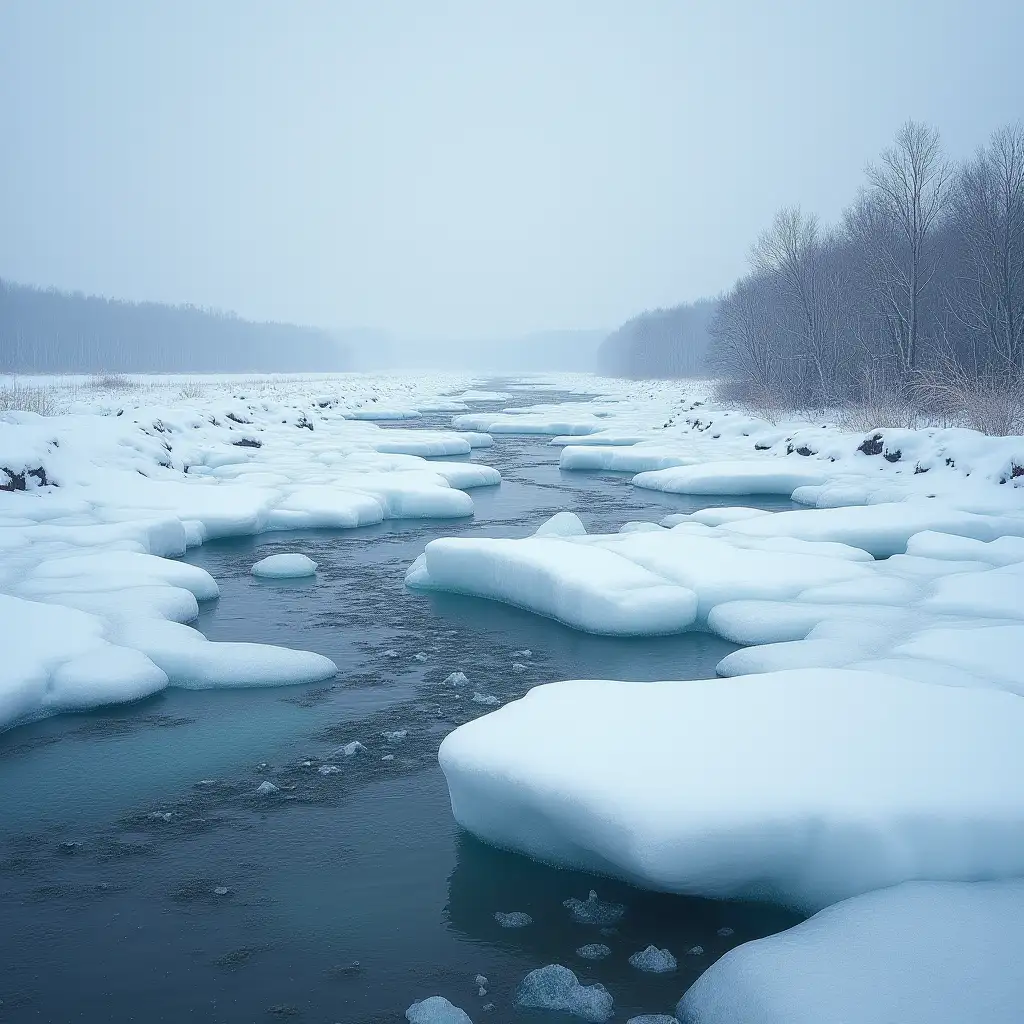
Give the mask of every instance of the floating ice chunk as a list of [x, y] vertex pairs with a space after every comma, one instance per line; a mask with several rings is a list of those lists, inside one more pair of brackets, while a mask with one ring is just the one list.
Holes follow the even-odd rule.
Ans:
[[277, 579], [306, 577], [315, 575], [317, 568], [317, 563], [306, 555], [299, 553], [283, 553], [269, 556], [254, 564], [251, 569], [251, 574], [258, 577]]
[[127, 623], [114, 633], [118, 642], [142, 652], [166, 673], [172, 685], [195, 689], [219, 687], [242, 687], [317, 682], [332, 678], [337, 674], [337, 666], [323, 655], [265, 644], [209, 641], [197, 630], [179, 623], [147, 619]]
[[1018, 536], [1024, 534], [1024, 518], [980, 514], [958, 511], [938, 502], [917, 500], [882, 503], [864, 506], [793, 510], [724, 525], [724, 530], [746, 537], [792, 537], [810, 541], [832, 541], [861, 548], [877, 558], [885, 558], [905, 551], [911, 537], [923, 531], [935, 531], [985, 541], [1007, 534]]
[[572, 971], [561, 965], [553, 964], [529, 972], [518, 986], [515, 997], [516, 1005], [526, 1008], [562, 1010], [596, 1024], [606, 1021], [613, 1015], [613, 997], [602, 985], [582, 986]]
[[832, 906], [790, 930], [736, 947], [710, 967], [680, 1000], [677, 1019], [692, 1024], [898, 1024], [961, 1024], [968, 1021], [989, 1024], [1019, 1024], [1024, 993], [1019, 954], [1024, 945], [1024, 882], [962, 884], [913, 882], [862, 895]]
[[653, 446], [609, 445], [596, 445], [566, 445], [560, 454], [559, 466], [563, 470], [593, 470], [609, 472], [626, 472], [637, 473], [690, 464], [694, 459], [684, 457], [667, 449]]
[[579, 923], [585, 924], [609, 926], [615, 924], [623, 915], [626, 909], [624, 905], [612, 902], [605, 902], [600, 900], [595, 890], [590, 890], [586, 900], [582, 901], [574, 897], [563, 901], [563, 905], [568, 909], [573, 920]]
[[488, 985], [488, 981], [487, 977], [482, 975], [483, 974], [479, 974], [475, 977], [474, 982], [475, 984], [482, 987]]
[[734, 930], [730, 927], [722, 927], [717, 930], [716, 934], [720, 937], [729, 937], [734, 934]]
[[494, 913], [494, 917], [501, 927], [506, 928], [520, 928], [528, 926], [532, 924], [533, 920], [531, 916], [523, 912], [514, 912], [504, 913], [499, 911]]
[[610, 955], [611, 950], [608, 946], [598, 943], [591, 943], [582, 946], [576, 949], [577, 956], [589, 960], [598, 960], [603, 959]]
[[530, 659], [532, 656], [532, 651], [529, 649], [522, 649], [524, 650], [514, 651], [512, 656], [515, 658]]
[[473, 1024], [472, 1020], [464, 1010], [455, 1006], [442, 996], [433, 996], [421, 1001], [414, 1002], [406, 1011], [405, 1015], [410, 1024]]
[[686, 951], [688, 955], [699, 956], [703, 955], [705, 951], [703, 947], [699, 945], [695, 945]]
[[327, 775], [339, 773], [341, 769], [337, 766], [332, 764], [326, 764], [320, 766], [318, 770], [319, 774], [323, 775]]
[[224, 886], [218, 886], [213, 889], [213, 893], [218, 896], [223, 896], [228, 895], [229, 891], [230, 891], [228, 887]]
[[468, 677], [461, 671], [456, 671], [451, 673], [443, 680], [442, 685], [445, 685], [455, 687], [464, 685], [468, 683]]
[[408, 729], [401, 729], [403, 730], [385, 731], [381, 734], [387, 742], [396, 743], [403, 741], [408, 736]]
[[[646, 887], [714, 898], [771, 900], [812, 911], [852, 895], [919, 877], [954, 880], [1024, 875], [1024, 700], [1008, 692], [934, 685], [880, 673], [842, 669], [811, 669], [725, 679], [654, 683], [575, 681], [546, 684], [449, 734], [438, 751], [458, 823], [484, 841], [554, 864], [611, 874]], [[988, 644], [988, 631], [959, 632], [959, 647]], [[721, 770], [723, 749], [733, 752], [733, 763]], [[828, 771], [810, 771], [809, 765], [828, 765]], [[587, 904], [576, 900], [588, 921]]]
[[424, 662], [428, 661], [428, 655], [423, 652], [419, 652], [414, 655], [414, 659], [420, 662]]
[[632, 479], [633, 486], [673, 493], [704, 495], [744, 495], [767, 494], [790, 495], [800, 486], [825, 484], [829, 472], [822, 466], [799, 465], [781, 458], [755, 461], [711, 462], [640, 473]]
[[279, 788], [274, 784], [267, 780], [264, 780], [257, 788], [256, 792], [260, 795], [271, 795], [279, 792]]
[[349, 757], [366, 750], [365, 746], [359, 740], [354, 740], [342, 746], [340, 749], [344, 756]]
[[557, 513], [546, 521], [534, 532], [534, 536], [541, 537], [562, 537], [585, 536], [587, 532], [585, 527], [578, 515], [570, 511], [564, 510]]
[[662, 1014], [644, 1014], [629, 1019], [625, 1024], [680, 1024], [676, 1017]]
[[629, 957], [629, 964], [636, 969], [652, 973], [665, 973], [673, 971], [677, 968], [676, 958], [666, 949], [660, 949], [650, 944], [642, 951], [636, 952]]
[[399, 652], [393, 649], [388, 649], [383, 652], [382, 656], [393, 659], [400, 657]]
[[512, 667], [512, 671], [515, 673], [519, 673], [527, 671], [527, 667], [525, 664], [518, 662], [513, 662]]
[[499, 703], [499, 700], [496, 696], [474, 692], [472, 700], [477, 703], [485, 705], [495, 705]]
[[394, 761], [396, 757], [392, 754], [386, 754], [381, 757], [381, 761]]
[[610, 635], [655, 635], [684, 631], [696, 618], [697, 602], [695, 594], [609, 550], [551, 537], [533, 537], [520, 540], [485, 538], [445, 538], [430, 542], [405, 579], [408, 586], [449, 591], [502, 601], [547, 616], [584, 631]]

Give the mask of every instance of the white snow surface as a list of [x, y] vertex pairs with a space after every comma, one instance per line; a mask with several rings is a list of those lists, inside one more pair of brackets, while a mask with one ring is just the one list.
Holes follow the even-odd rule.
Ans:
[[1024, 976], [1019, 963], [1024, 943], [1024, 881], [1007, 882], [941, 883], [913, 882], [852, 898], [825, 909], [793, 929], [736, 947], [705, 972], [678, 1003], [677, 1017], [684, 1024], [887, 1024], [1019, 1024], [1024, 1006]]
[[542, 860], [612, 875], [649, 888], [719, 898], [765, 898], [811, 911], [850, 896], [911, 879], [971, 880], [1024, 875], [1024, 700], [1007, 692], [936, 685], [874, 672], [841, 670], [798, 670], [740, 678], [639, 684], [609, 681], [569, 681], [540, 686], [491, 714], [459, 727], [442, 742], [440, 756], [457, 822], [485, 841]]
[[317, 568], [317, 562], [302, 553], [282, 553], [266, 557], [253, 565], [251, 571], [252, 575], [259, 577], [280, 579], [289, 578], [299, 578], [315, 575]]
[[[131, 378], [109, 392], [91, 381], [20, 381], [57, 390], [64, 406], [60, 416], [0, 413], [0, 641], [7, 652], [0, 670], [0, 729], [49, 714], [138, 699], [168, 686], [250, 686], [306, 682], [331, 678], [337, 667], [320, 655], [267, 645], [212, 643], [186, 624], [198, 617], [199, 603], [219, 596], [217, 584], [206, 571], [174, 559], [209, 538], [308, 527], [356, 527], [389, 518], [472, 515], [473, 503], [467, 489], [501, 482], [492, 467], [456, 462], [429, 463], [424, 456], [461, 456], [490, 439], [451, 432], [384, 429], [366, 420], [413, 416], [474, 383], [470, 377], [450, 375], [378, 376], [351, 374], [312, 378]], [[272, 556], [253, 571], [283, 575], [282, 558], [295, 563], [305, 555]]]

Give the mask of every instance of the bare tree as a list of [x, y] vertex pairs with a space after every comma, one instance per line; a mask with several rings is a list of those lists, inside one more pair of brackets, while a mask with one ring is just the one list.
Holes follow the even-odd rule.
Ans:
[[909, 120], [898, 132], [894, 145], [883, 152], [878, 163], [867, 167], [869, 190], [854, 219], [867, 246], [880, 292], [880, 298], [898, 361], [904, 374], [910, 374], [918, 365], [921, 345], [922, 298], [932, 282], [934, 263], [931, 243], [938, 227], [947, 199], [952, 167], [944, 159], [938, 133], [935, 129]]
[[983, 355], [975, 357], [975, 370], [1012, 376], [1024, 367], [1024, 173], [1024, 125], [1018, 123], [995, 132], [988, 145], [960, 170], [953, 189], [954, 229], [962, 251], [957, 274], [950, 287], [947, 304], [956, 322], [983, 344]]

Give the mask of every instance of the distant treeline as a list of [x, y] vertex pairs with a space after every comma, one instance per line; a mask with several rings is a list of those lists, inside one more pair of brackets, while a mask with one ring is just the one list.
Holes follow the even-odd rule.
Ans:
[[192, 307], [145, 302], [136, 303], [23, 286], [0, 279], [0, 373], [197, 372], [276, 372], [334, 371], [348, 368], [346, 348], [326, 330], [279, 323], [256, 323], [231, 314]]
[[697, 376], [705, 371], [710, 338], [708, 330], [717, 308], [715, 300], [702, 300], [670, 308], [644, 312], [628, 321], [606, 338], [598, 350], [597, 359], [599, 372], [614, 376], [633, 378], [668, 378]]

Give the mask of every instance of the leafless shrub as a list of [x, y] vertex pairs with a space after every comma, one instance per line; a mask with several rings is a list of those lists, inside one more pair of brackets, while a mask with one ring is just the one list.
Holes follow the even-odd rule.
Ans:
[[916, 389], [923, 407], [950, 421], [990, 435], [999, 436], [1024, 435], [1024, 373], [1019, 371], [975, 376], [957, 363], [948, 362], [919, 380]]
[[201, 399], [205, 394], [205, 389], [201, 382], [195, 379], [190, 379], [182, 383], [179, 392], [179, 398], [183, 400], [190, 400]]
[[96, 377], [91, 383], [91, 387], [96, 390], [112, 392], [122, 392], [135, 390], [137, 386], [132, 380], [125, 375], [120, 373], [110, 373]]
[[44, 416], [56, 415], [58, 410], [53, 389], [47, 386], [22, 386], [15, 380], [9, 384], [5, 385], [0, 384], [0, 412], [18, 411], [23, 412], [31, 412]]

